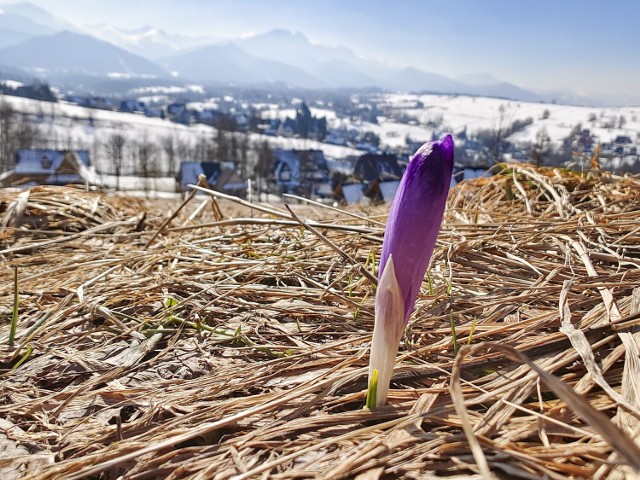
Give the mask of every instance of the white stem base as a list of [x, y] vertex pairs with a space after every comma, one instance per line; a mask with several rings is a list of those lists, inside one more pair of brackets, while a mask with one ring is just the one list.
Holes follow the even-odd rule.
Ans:
[[385, 404], [391, 378], [399, 345], [404, 329], [404, 303], [396, 277], [392, 257], [390, 256], [387, 262], [376, 291], [375, 310], [375, 322], [371, 347], [369, 371], [369, 377], [370, 383], [374, 369], [378, 371], [377, 386], [375, 406], [380, 406]]

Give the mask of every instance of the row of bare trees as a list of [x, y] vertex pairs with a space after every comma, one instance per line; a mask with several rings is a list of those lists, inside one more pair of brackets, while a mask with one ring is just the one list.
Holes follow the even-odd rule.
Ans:
[[273, 163], [268, 142], [250, 143], [249, 136], [243, 133], [215, 130], [210, 134], [203, 134], [195, 139], [173, 133], [152, 139], [147, 131], [140, 136], [133, 136], [123, 128], [115, 130], [106, 136], [95, 135], [93, 141], [72, 138], [70, 128], [67, 137], [61, 138], [59, 130], [53, 127], [57, 121], [55, 112], [27, 113], [18, 111], [0, 95], [0, 174], [15, 167], [15, 155], [18, 149], [44, 148], [63, 149], [89, 149], [98, 173], [117, 176], [116, 183], [120, 189], [120, 176], [135, 175], [146, 179], [161, 176], [175, 176], [183, 161], [214, 162], [232, 162], [243, 179], [253, 178], [257, 182], [271, 177]]
[[4, 98], [0, 98], [0, 173], [4, 172], [12, 168], [15, 164], [15, 155], [17, 150], [27, 148], [35, 148], [40, 147], [43, 143], [43, 136], [39, 128], [24, 114], [15, 110]]
[[94, 156], [101, 156], [99, 163], [100, 172], [117, 176], [116, 184], [119, 189], [119, 177], [126, 175], [135, 175], [146, 179], [161, 176], [175, 176], [183, 161], [210, 162], [232, 162], [242, 179], [253, 179], [258, 183], [265, 184], [272, 174], [273, 162], [270, 145], [265, 141], [257, 144], [250, 142], [248, 135], [217, 130], [213, 135], [202, 135], [191, 142], [172, 133], [153, 140], [145, 133], [136, 139], [126, 135], [124, 131], [115, 131], [108, 136], [101, 145], [94, 146]]

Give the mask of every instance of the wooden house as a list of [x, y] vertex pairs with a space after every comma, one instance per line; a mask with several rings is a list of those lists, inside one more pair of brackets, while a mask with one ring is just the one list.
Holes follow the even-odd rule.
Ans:
[[177, 191], [186, 192], [190, 191], [188, 185], [198, 183], [199, 175], [204, 174], [207, 180], [209, 188], [232, 195], [244, 197], [246, 194], [246, 183], [236, 171], [232, 163], [227, 162], [223, 163], [215, 162], [198, 162], [189, 161], [181, 163], [179, 171], [177, 175]]
[[276, 184], [283, 193], [291, 193], [309, 198], [314, 197], [331, 197], [333, 193], [331, 186], [330, 173], [323, 152], [319, 150], [298, 150], [276, 149], [272, 152], [274, 163], [274, 179]]
[[85, 150], [79, 150], [75, 151], [67, 150], [37, 149], [21, 149], [16, 152], [15, 163], [15, 168], [0, 177], [0, 183], [3, 187], [14, 186], [51, 185], [84, 184], [88, 178], [87, 170], [90, 165], [89, 151]]

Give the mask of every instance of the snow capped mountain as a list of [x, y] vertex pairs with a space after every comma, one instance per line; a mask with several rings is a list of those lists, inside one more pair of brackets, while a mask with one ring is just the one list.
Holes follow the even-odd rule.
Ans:
[[411, 67], [400, 69], [361, 57], [345, 47], [334, 47], [311, 43], [304, 34], [280, 29], [247, 38], [239, 39], [227, 44], [217, 44], [184, 53], [180, 51], [158, 61], [167, 69], [177, 71], [182, 78], [191, 78], [202, 81], [225, 82], [241, 85], [263, 83], [279, 83], [291, 86], [313, 88], [383, 88], [393, 90], [452, 93], [486, 95], [536, 101], [540, 98], [535, 94], [511, 84], [496, 81], [492, 84], [477, 86], [450, 79], [445, 76]]
[[33, 37], [17, 45], [4, 48], [0, 50], [0, 63], [13, 66], [40, 73], [53, 72], [71, 72], [104, 75], [119, 74], [138, 76], [156, 76], [165, 77], [169, 74], [153, 62], [133, 54], [111, 44], [86, 35], [64, 31], [50, 35]]
[[18, 44], [26, 40], [35, 36], [48, 35], [64, 29], [74, 31], [78, 28], [69, 22], [53, 15], [41, 8], [29, 3], [18, 3], [16, 4], [0, 4], [0, 48]]
[[48, 34], [62, 30], [79, 31], [78, 27], [66, 20], [51, 14], [46, 10], [27, 2], [22, 3], [6, 4], [4, 3], [0, 4], [0, 26], [31, 35], [37, 35]]
[[176, 73], [183, 79], [192, 79], [217, 83], [226, 83], [240, 85], [255, 85], [279, 83], [298, 86], [304, 85], [310, 88], [317, 88], [325, 86], [322, 82], [304, 70], [288, 63], [280, 62], [254, 57], [235, 45], [229, 44], [212, 45], [159, 60], [160, 65]]
[[91, 34], [103, 40], [108, 41], [120, 47], [142, 56], [152, 59], [165, 57], [176, 53], [180, 51], [204, 46], [220, 41], [215, 37], [201, 37], [172, 34], [152, 26], [146, 26], [136, 29], [121, 29], [112, 25], [103, 24], [94, 26], [89, 29]]
[[356, 65], [363, 60], [346, 47], [334, 47], [311, 43], [303, 33], [277, 29], [265, 33], [234, 41], [234, 43], [251, 55], [262, 58], [292, 64], [311, 72], [328, 62], [342, 62]]
[[[105, 24], [88, 27], [79, 27], [32, 4], [31, 3], [0, 4], [0, 62], [4, 71], [22, 68], [32, 73], [36, 68], [48, 71], [71, 71], [102, 75], [113, 73], [156, 76], [172, 81], [169, 71], [175, 71], [180, 75], [176, 81], [194, 80], [216, 84], [250, 85], [273, 84], [299, 88], [378, 88], [400, 91], [480, 95], [527, 101], [555, 101], [567, 103], [599, 105], [634, 104], [640, 99], [620, 96], [586, 96], [567, 91], [555, 92], [534, 92], [500, 80], [487, 73], [462, 75], [453, 79], [440, 74], [411, 67], [399, 68], [363, 57], [343, 46], [331, 46], [313, 43], [302, 33], [278, 29], [246, 38], [224, 39], [211, 36], [193, 36], [177, 34], [150, 26], [133, 29], [125, 29]], [[81, 39], [67, 32], [84, 35]]]

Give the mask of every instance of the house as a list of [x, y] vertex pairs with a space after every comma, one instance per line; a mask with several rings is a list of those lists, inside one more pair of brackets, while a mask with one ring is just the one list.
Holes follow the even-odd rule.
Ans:
[[298, 150], [274, 149], [272, 153], [274, 165], [274, 181], [283, 193], [289, 193], [307, 197], [331, 197], [333, 194], [328, 166], [322, 150]]
[[347, 143], [346, 139], [341, 136], [338, 130], [332, 130], [325, 138], [324, 142], [330, 144], [342, 146], [346, 146], [348, 144]]
[[12, 80], [4, 80], [0, 82], [0, 92], [1, 94], [28, 98], [48, 102], [57, 102], [58, 98], [52, 89], [46, 84], [38, 82], [28, 85]]
[[173, 122], [182, 124], [186, 125], [190, 125], [198, 122], [198, 111], [188, 109], [187, 104], [183, 103], [173, 103], [167, 106], [167, 117]]
[[278, 119], [270, 119], [267, 125], [264, 130], [264, 134], [270, 136], [277, 136], [279, 131], [280, 131], [281, 121]]
[[398, 180], [403, 176], [403, 171], [396, 156], [392, 154], [366, 154], [359, 157], [354, 167], [353, 175], [357, 178], [364, 182], [372, 182], [376, 180], [382, 181], [391, 180]]
[[116, 109], [114, 102], [111, 99], [103, 97], [92, 97], [80, 95], [68, 95], [64, 97], [66, 102], [88, 108], [107, 110], [111, 111], [115, 111]]
[[146, 117], [160, 118], [164, 119], [165, 118], [165, 114], [163, 108], [160, 106], [147, 106], [144, 113]]
[[355, 180], [361, 182], [363, 187], [364, 195], [377, 202], [388, 202], [392, 200], [403, 174], [403, 169], [400, 165], [396, 156], [392, 154], [373, 154], [369, 153], [359, 157], [354, 166], [353, 176]]
[[179, 103], [172, 103], [167, 106], [167, 111], [168, 115], [172, 117], [175, 116], [179, 116], [183, 114], [187, 111], [187, 107], [185, 103], [181, 102], [177, 102]]
[[49, 86], [45, 84], [38, 83], [30, 85], [22, 85], [18, 87], [15, 91], [15, 95], [18, 96], [42, 101], [49, 102], [57, 102], [58, 100]]
[[205, 175], [209, 188], [229, 194], [238, 196], [242, 196], [246, 195], [246, 184], [237, 173], [233, 164], [229, 162], [220, 163], [218, 162], [200, 162], [189, 161], [182, 162], [176, 178], [177, 182], [177, 190], [184, 192], [190, 191], [189, 184], [198, 184], [198, 179], [201, 174]]
[[128, 113], [133, 113], [146, 114], [146, 107], [144, 103], [136, 100], [124, 100], [120, 102], [119, 112]]
[[287, 137], [292, 137], [295, 132], [295, 121], [290, 118], [286, 118], [284, 122], [280, 123], [278, 120], [278, 127], [275, 128], [278, 130], [279, 135]]
[[89, 104], [89, 98], [85, 96], [79, 95], [66, 95], [65, 99], [68, 103], [75, 104], [81, 106], [88, 106]]
[[361, 203], [365, 199], [364, 190], [364, 185], [360, 182], [354, 181], [352, 177], [343, 180], [336, 183], [333, 190], [334, 198], [349, 205]]
[[104, 97], [90, 97], [87, 101], [86, 107], [91, 108], [104, 110], [115, 111], [115, 107], [114, 103], [111, 99]]
[[618, 145], [622, 145], [629, 144], [633, 143], [630, 137], [625, 135], [618, 135], [613, 142], [614, 144]]
[[198, 182], [199, 175], [204, 174], [210, 186], [215, 185], [221, 170], [220, 162], [198, 162], [188, 161], [180, 163], [180, 168], [177, 175], [178, 191], [190, 191], [188, 184], [197, 184]]
[[239, 113], [234, 116], [234, 120], [238, 131], [244, 132], [248, 131], [249, 125], [249, 121], [248, 116], [242, 113]]
[[197, 122], [209, 125], [213, 125], [222, 117], [222, 113], [216, 110], [207, 108], [196, 112]]
[[[303, 138], [313, 138], [321, 141], [326, 137], [327, 131], [327, 123], [325, 117], [317, 118], [313, 116], [309, 108], [304, 101], [296, 109], [296, 115], [295, 119], [287, 119], [292, 122], [290, 125], [294, 135]], [[285, 120], [285, 130], [289, 127]]]
[[63, 185], [77, 183], [85, 183], [88, 177], [88, 169], [90, 165], [89, 152], [85, 150], [71, 151], [43, 149], [23, 149], [16, 152], [14, 169], [4, 174], [0, 180], [3, 187], [11, 186], [54, 185]]
[[223, 163], [223, 167], [216, 182], [215, 189], [222, 192], [240, 197], [245, 197], [247, 193], [247, 184], [233, 167], [233, 163], [231, 166], [225, 166]]

